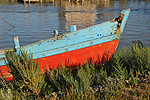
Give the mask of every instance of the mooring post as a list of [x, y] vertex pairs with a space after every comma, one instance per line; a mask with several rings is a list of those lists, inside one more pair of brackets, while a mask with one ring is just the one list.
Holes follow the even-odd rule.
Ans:
[[42, 3], [42, 0], [39, 0], [40, 3]]
[[26, 1], [26, 0], [23, 0], [25, 5]]
[[14, 46], [15, 49], [20, 48], [19, 41], [19, 40], [18, 36], [16, 36], [12, 39], [14, 39], [14, 45], [15, 47]]
[[55, 2], [54, 0], [53, 0], [53, 7]]
[[30, 0], [28, 0], [28, 4], [30, 4]]
[[76, 31], [76, 26], [70, 26], [70, 32]]

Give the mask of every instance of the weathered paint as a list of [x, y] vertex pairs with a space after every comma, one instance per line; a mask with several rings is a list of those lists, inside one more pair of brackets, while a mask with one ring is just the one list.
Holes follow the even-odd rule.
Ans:
[[[67, 67], [71, 67], [69, 68], [75, 67], [79, 65], [82, 65], [87, 60], [88, 62], [93, 61], [91, 62], [96, 63], [98, 64], [103, 62], [103, 58], [107, 57], [109, 59], [115, 52], [118, 45], [120, 39], [116, 39], [118, 40], [115, 40], [108, 42], [103, 43], [94, 45], [80, 49], [74, 50], [67, 52], [62, 53], [55, 55], [50, 56], [41, 58], [39, 58], [39, 63], [43, 69], [43, 67], [46, 67], [47, 69], [51, 69], [59, 67], [63, 64], [64, 65]], [[56, 62], [58, 63], [55, 63]]]
[[[16, 36], [14, 39], [15, 45], [15, 50], [16, 52], [20, 49], [26, 50], [29, 54], [33, 52], [33, 59], [35, 59], [39, 58], [39, 63], [43, 69], [44, 66], [48, 69], [56, 68], [61, 66], [62, 63], [68, 67], [73, 67], [77, 65], [82, 64], [87, 60], [91, 60], [93, 63], [97, 63], [97, 62], [101, 63], [104, 57], [110, 58], [114, 53], [116, 49], [120, 39], [126, 22], [130, 11], [130, 9], [128, 9], [121, 11], [120, 17], [113, 19], [115, 20], [110, 21], [100, 24], [88, 27], [87, 28], [76, 31], [75, 26], [73, 26], [73, 30], [71, 27], [72, 32], [64, 34], [65, 35], [60, 36], [58, 35], [58, 31], [55, 32], [54, 37], [46, 40], [39, 41], [39, 42], [24, 46], [19, 48], [19, 41]], [[2, 72], [6, 72], [9, 70], [6, 67], [3, 59], [0, 59], [0, 69]], [[5, 57], [4, 53], [0, 53], [0, 58], [4, 58]]]
[[0, 66], [0, 76], [3, 76], [3, 80], [4, 78], [7, 82], [8, 81], [13, 79], [13, 77], [10, 73], [10, 71], [6, 65], [2, 65], [4, 66]]

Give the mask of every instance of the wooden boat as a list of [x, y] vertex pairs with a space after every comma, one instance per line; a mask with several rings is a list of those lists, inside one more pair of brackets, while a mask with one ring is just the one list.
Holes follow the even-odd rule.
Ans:
[[[20, 47], [18, 37], [14, 37], [14, 42], [15, 46], [14, 49], [16, 52], [20, 49], [24, 49], [25, 50], [29, 53], [33, 52], [33, 59], [37, 60], [38, 57], [39, 59], [39, 64], [41, 68], [45, 67], [51, 69], [60, 67], [62, 64], [70, 68], [77, 67], [78, 65], [82, 65], [86, 60], [91, 61], [94, 63], [102, 63], [104, 59], [102, 59], [106, 57], [109, 59], [115, 52], [121, 37], [124, 27], [129, 15], [130, 9], [124, 9], [126, 10], [122, 10], [119, 16], [119, 17], [101, 24], [91, 26], [84, 29], [78, 30], [76, 30], [76, 26], [72, 26], [71, 25], [70, 30], [72, 32], [64, 34], [61, 36], [58, 35], [58, 31], [56, 29], [54, 32], [54, 37], [49, 39], [40, 41], [35, 43]], [[11, 79], [13, 78], [4, 62], [5, 56], [3, 50], [0, 50], [0, 67], [1, 75], [7, 79]]]

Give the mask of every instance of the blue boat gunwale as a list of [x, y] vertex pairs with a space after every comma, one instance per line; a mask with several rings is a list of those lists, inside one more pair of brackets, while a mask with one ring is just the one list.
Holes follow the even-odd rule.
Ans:
[[[48, 56], [52, 56], [58, 54], [60, 54], [66, 52], [73, 51], [75, 47], [77, 51], [77, 49], [79, 49], [86, 48], [86, 47], [95, 46], [93, 45], [88, 45], [91, 44], [92, 41], [95, 45], [97, 44], [105, 43], [106, 42], [110, 42], [110, 41], [119, 39], [120, 36], [116, 36], [119, 34], [115, 34], [113, 35], [105, 36], [100, 39], [98, 38], [93, 40], [89, 40], [81, 43], [76, 44], [63, 47], [49, 50], [41, 52], [35, 53], [34, 54], [33, 59], [37, 59], [38, 58], [36, 57], [41, 58]], [[110, 37], [115, 37], [115, 39], [113, 38]], [[82, 47], [82, 48], [81, 47], [81, 46], [78, 45], [82, 45]]]
[[[101, 26], [103, 24], [98, 24], [98, 25], [95, 25], [91, 27], [87, 27], [86, 29], [82, 29], [74, 32], [67, 33], [62, 36], [62, 39], [50, 38], [51, 39], [42, 40], [38, 42], [30, 44], [20, 47], [21, 48], [27, 48], [32, 47], [34, 49], [32, 46], [35, 46], [36, 48], [36, 50], [30, 51], [34, 53], [45, 51], [51, 49], [55, 49], [60, 48], [66, 46], [68, 46], [74, 44], [83, 42], [94, 39], [99, 38], [110, 35], [107, 31], [108, 34], [105, 33], [107, 32], [102, 32], [101, 35], [98, 36], [96, 35], [100, 33], [95, 32], [95, 34], [91, 35], [93, 34], [89, 34], [89, 36], [88, 37], [84, 36], [86, 37], [82, 37], [87, 34], [89, 30], [93, 28], [93, 27], [97, 27], [99, 25]], [[45, 45], [50, 45], [49, 47], [45, 48], [43, 48], [47, 50], [43, 50], [41, 49], [40, 45], [47, 46]], [[82, 35], [78, 33], [82, 33], [83, 32], [80, 32], [84, 30], [88, 31], [86, 33], [85, 31]], [[117, 23], [115, 22], [110, 23], [113, 25], [116, 25], [117, 26]], [[115, 32], [111, 32], [109, 33], [114, 34], [116, 31], [117, 27], [116, 27], [114, 31]], [[37, 49], [39, 45], [40, 48], [38, 48], [42, 50], [39, 51]], [[108, 24], [106, 23], [107, 22], [103, 23], [104, 24]], [[70, 36], [70, 35], [74, 35], [74, 36]], [[74, 34], [75, 32], [76, 36]], [[99, 31], [101, 31], [100, 29]], [[72, 38], [74, 37], [74, 39]], [[80, 36], [77, 36], [78, 35]], [[81, 37], [83, 38], [80, 38]], [[56, 45], [58, 46], [55, 46]]]

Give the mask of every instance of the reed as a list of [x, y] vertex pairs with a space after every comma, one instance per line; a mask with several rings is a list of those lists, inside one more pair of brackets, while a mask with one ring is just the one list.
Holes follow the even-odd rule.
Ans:
[[97, 65], [87, 62], [83, 65], [77, 68], [77, 72], [76, 75], [72, 74], [72, 70], [61, 65], [61, 68], [55, 69], [45, 72], [44, 77], [41, 73], [38, 63], [33, 60], [32, 55], [27, 55], [27, 52], [22, 50], [18, 53], [12, 52], [13, 51], [6, 52], [7, 62], [9, 62], [7, 66], [8, 66], [11, 72], [15, 79], [11, 82], [7, 82], [3, 80], [1, 81], [0, 90], [1, 88], [0, 96], [1, 98], [20, 99], [48, 99], [53, 100], [57, 99], [64, 100], [81, 99], [79, 100], [88, 99], [95, 99], [93, 100], [102, 99], [110, 99], [114, 100], [119, 99], [150, 99], [150, 48], [144, 46], [140, 41], [134, 42], [132, 47], [125, 47], [121, 49], [117, 52], [115, 54], [109, 61], [107, 59], [101, 67]]

